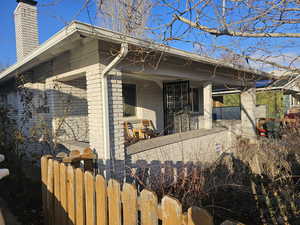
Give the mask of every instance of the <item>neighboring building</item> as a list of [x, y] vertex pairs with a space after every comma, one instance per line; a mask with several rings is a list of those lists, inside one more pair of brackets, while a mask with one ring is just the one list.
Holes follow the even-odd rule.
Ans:
[[[113, 162], [122, 161], [130, 154], [131, 159], [184, 161], [195, 160], [195, 154], [199, 154], [202, 160], [208, 160], [219, 155], [218, 151], [227, 149], [232, 139], [231, 133], [227, 129], [212, 128], [212, 87], [228, 85], [244, 88], [240, 102], [247, 106], [242, 119], [243, 127], [241, 131], [245, 137], [255, 138], [255, 105], [253, 81], [248, 82], [249, 87], [245, 88], [245, 82], [235, 78], [242, 73], [244, 78], [262, 78], [265, 74], [223, 63], [217, 60], [201, 56], [152, 42], [134, 38], [79, 22], [73, 22], [41, 45], [37, 47], [36, 2], [32, 0], [18, 0], [19, 3], [15, 12], [18, 61], [0, 74], [0, 95], [12, 109], [12, 114], [21, 126], [23, 116], [27, 116], [26, 125], [22, 124], [22, 130], [29, 135], [34, 135], [40, 140], [57, 138], [60, 143], [71, 149], [81, 148], [89, 146], [97, 152], [100, 159]], [[142, 119], [151, 120], [159, 131], [167, 136], [146, 140], [125, 148], [124, 143], [124, 121], [138, 121]], [[25, 83], [23, 89], [15, 90], [19, 80]], [[30, 116], [23, 113], [31, 109]], [[30, 97], [24, 98], [28, 92]], [[160, 156], [164, 152], [165, 158]], [[181, 116], [187, 113], [187, 117]]]
[[[278, 79], [272, 82], [268, 83], [264, 86], [260, 85], [260, 87], [256, 88], [256, 118], [279, 118], [283, 117], [285, 113], [287, 113], [289, 109], [295, 107], [300, 106], [300, 75], [290, 75]], [[214, 117], [213, 115], [214, 120], [239, 120], [241, 115], [240, 111], [241, 107], [240, 96], [240, 90], [224, 91], [217, 90], [213, 91], [214, 107], [213, 111]]]

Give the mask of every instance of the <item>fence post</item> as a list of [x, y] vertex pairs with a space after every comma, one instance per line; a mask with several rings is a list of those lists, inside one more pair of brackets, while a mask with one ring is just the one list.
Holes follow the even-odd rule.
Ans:
[[122, 197], [123, 209], [123, 224], [126, 225], [130, 225], [137, 224], [137, 211], [138, 213], [137, 206], [137, 191], [134, 185], [126, 183], [124, 183], [122, 192], [121, 197]]
[[108, 207], [107, 206], [107, 187], [106, 182], [103, 176], [99, 175], [97, 175], [96, 178], [96, 209], [97, 225], [107, 225], [108, 221], [107, 214]]
[[108, 192], [108, 201], [109, 219], [109, 225], [121, 225], [121, 208], [120, 189], [120, 184], [116, 180], [112, 179], [108, 182], [107, 194]]
[[75, 179], [74, 170], [72, 166], [70, 164], [67, 168], [67, 190], [68, 188], [67, 195], [67, 199], [68, 217], [69, 225], [75, 225], [76, 220], [75, 207]]
[[158, 225], [158, 216], [157, 212], [158, 206], [158, 201], [157, 197], [155, 193], [145, 189], [141, 192], [140, 196], [140, 200], [139, 205], [141, 213], [141, 217], [142, 225]]
[[48, 160], [47, 181], [47, 202], [48, 220], [48, 224], [50, 225], [54, 225], [54, 188], [54, 177], [53, 164], [53, 160], [51, 159]]
[[58, 161], [54, 161], [54, 165], [53, 163], [54, 169], [54, 203], [55, 201], [54, 208], [55, 208], [54, 213], [55, 214], [54, 217], [55, 225], [57, 224], [61, 224], [61, 209], [60, 192], [60, 164]]
[[183, 216], [182, 213], [182, 207], [180, 203], [177, 199], [168, 196], [164, 196], [162, 200], [161, 207], [162, 213], [162, 217], [163, 225], [181, 225], [182, 223]]
[[60, 166], [60, 192], [61, 210], [61, 224], [63, 225], [67, 225], [68, 218], [67, 211], [67, 173], [66, 169], [67, 169], [66, 165], [63, 163], [61, 163]]
[[85, 209], [84, 190], [84, 177], [82, 169], [78, 168], [75, 170], [76, 188], [76, 195], [75, 202], [76, 208], [76, 225], [85, 225]]
[[42, 188], [42, 198], [43, 210], [44, 224], [47, 225], [48, 225], [48, 217], [47, 200], [47, 185], [48, 179], [47, 181], [48, 173], [48, 159], [52, 156], [46, 155], [41, 158], [41, 174]]
[[91, 173], [91, 172], [86, 171], [84, 175], [85, 185], [85, 190], [86, 208], [86, 225], [95, 225], [96, 220], [95, 219], [95, 186], [94, 177]]

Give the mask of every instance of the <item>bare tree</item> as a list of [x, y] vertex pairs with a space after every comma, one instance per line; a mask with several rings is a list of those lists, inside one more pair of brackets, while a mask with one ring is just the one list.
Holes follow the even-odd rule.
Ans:
[[152, 6], [152, 0], [97, 0], [98, 16], [98, 24], [104, 27], [111, 29], [111, 30], [138, 37], [142, 36], [144, 34], [148, 19], [149, 18]]
[[169, 41], [184, 41], [193, 43], [201, 53], [205, 52], [212, 56], [223, 58], [224, 55], [230, 55], [243, 60], [247, 65], [269, 71], [274, 70], [282, 70], [300, 73], [300, 59], [297, 48], [300, 43], [300, 2], [293, 0], [262, 0], [258, 1], [252, 0], [160, 0], [161, 5], [170, 17], [164, 28], [164, 40]]

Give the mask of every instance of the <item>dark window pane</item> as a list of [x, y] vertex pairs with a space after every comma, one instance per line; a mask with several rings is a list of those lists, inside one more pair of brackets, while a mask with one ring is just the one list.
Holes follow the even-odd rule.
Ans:
[[122, 88], [123, 94], [123, 115], [124, 117], [135, 116], [136, 114], [136, 85], [132, 84], [123, 84]]
[[199, 112], [199, 89], [195, 88], [193, 88], [193, 111], [195, 112]]

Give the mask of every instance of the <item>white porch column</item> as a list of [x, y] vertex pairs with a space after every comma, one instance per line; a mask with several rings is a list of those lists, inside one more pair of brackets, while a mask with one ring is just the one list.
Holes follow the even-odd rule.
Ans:
[[255, 112], [256, 108], [256, 89], [255, 87], [251, 87], [241, 92], [240, 99], [241, 97], [241, 112], [242, 132], [242, 136], [254, 140], [256, 139], [256, 116]]
[[212, 91], [212, 82], [206, 82], [203, 86], [203, 101], [204, 107], [203, 105], [204, 115], [204, 128], [207, 129], [212, 129], [212, 112], [213, 108]]
[[109, 127], [110, 137], [110, 146], [112, 154], [113, 159], [111, 160], [122, 161], [125, 159], [124, 138], [123, 115], [123, 109], [122, 86], [122, 75], [114, 75], [110, 74], [108, 77], [108, 83], [107, 88], [108, 86], [108, 90], [109, 122]]
[[89, 131], [89, 137], [90, 147], [96, 150], [98, 154], [99, 159], [106, 160], [110, 159], [109, 158], [104, 148], [103, 137], [103, 123], [102, 109], [103, 111], [102, 102], [102, 98], [101, 85], [102, 81], [101, 74], [102, 69], [100, 64], [97, 64], [92, 67], [91, 66], [87, 72], [86, 70], [87, 91], [88, 109]]

